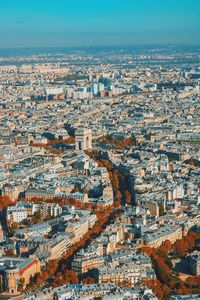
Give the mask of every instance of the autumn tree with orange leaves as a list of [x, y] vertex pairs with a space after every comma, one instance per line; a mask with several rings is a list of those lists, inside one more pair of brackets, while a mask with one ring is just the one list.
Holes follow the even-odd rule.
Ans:
[[196, 240], [200, 238], [199, 234], [193, 231], [189, 231], [187, 235], [173, 244], [169, 240], [164, 241], [160, 247], [156, 248], [145, 246], [141, 248], [142, 252], [150, 256], [152, 260], [152, 264], [156, 274], [157, 280], [149, 280], [145, 281], [145, 285], [152, 289], [159, 299], [169, 299], [169, 296], [171, 293], [176, 294], [188, 294], [192, 292], [196, 293], [200, 293], [200, 277], [191, 277], [187, 278], [185, 282], [180, 279], [176, 271], [173, 270], [173, 266], [169, 257], [169, 254], [174, 255], [177, 257], [183, 257], [190, 251], [194, 250], [196, 242]]

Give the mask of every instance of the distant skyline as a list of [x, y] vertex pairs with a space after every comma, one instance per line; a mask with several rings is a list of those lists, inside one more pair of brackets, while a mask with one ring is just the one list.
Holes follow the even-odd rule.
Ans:
[[200, 44], [200, 0], [93, 0], [9, 0], [0, 2], [0, 48], [37, 47], [73, 47], [107, 45], [121, 45], [148, 44], [176, 44], [195, 45]]

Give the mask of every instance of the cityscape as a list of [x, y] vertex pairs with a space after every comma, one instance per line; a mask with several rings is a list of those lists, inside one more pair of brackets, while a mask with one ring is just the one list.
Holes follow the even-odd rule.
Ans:
[[92, 299], [115, 300], [180, 300], [200, 299], [200, 47], [194, 43], [158, 43], [123, 44], [119, 37], [119, 42], [112, 45], [104, 43], [79, 46], [45, 45], [10, 46], [5, 42], [0, 49], [0, 299], [33, 300], [88, 300]]

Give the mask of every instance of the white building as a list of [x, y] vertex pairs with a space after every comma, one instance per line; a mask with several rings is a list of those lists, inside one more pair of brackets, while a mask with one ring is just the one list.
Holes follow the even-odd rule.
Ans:
[[75, 140], [76, 150], [78, 151], [90, 149], [92, 148], [92, 130], [90, 129], [83, 128], [81, 129], [77, 129], [75, 133]]

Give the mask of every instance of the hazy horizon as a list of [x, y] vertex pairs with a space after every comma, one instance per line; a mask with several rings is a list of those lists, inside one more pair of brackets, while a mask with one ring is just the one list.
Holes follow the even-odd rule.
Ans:
[[17, 48], [74, 47], [72, 48], [81, 47], [109, 46], [144, 45], [155, 44], [162, 45], [169, 44], [192, 45], [200, 45], [200, 1], [196, 0], [186, 1], [188, 0], [140, 0], [111, 0], [107, 1], [77, 0], [70, 1], [66, 0], [45, 0], [41, 1], [37, 0], [31, 0], [27, 1], [23, 0], [11, 0], [1, 3], [0, 18], [0, 49]]

